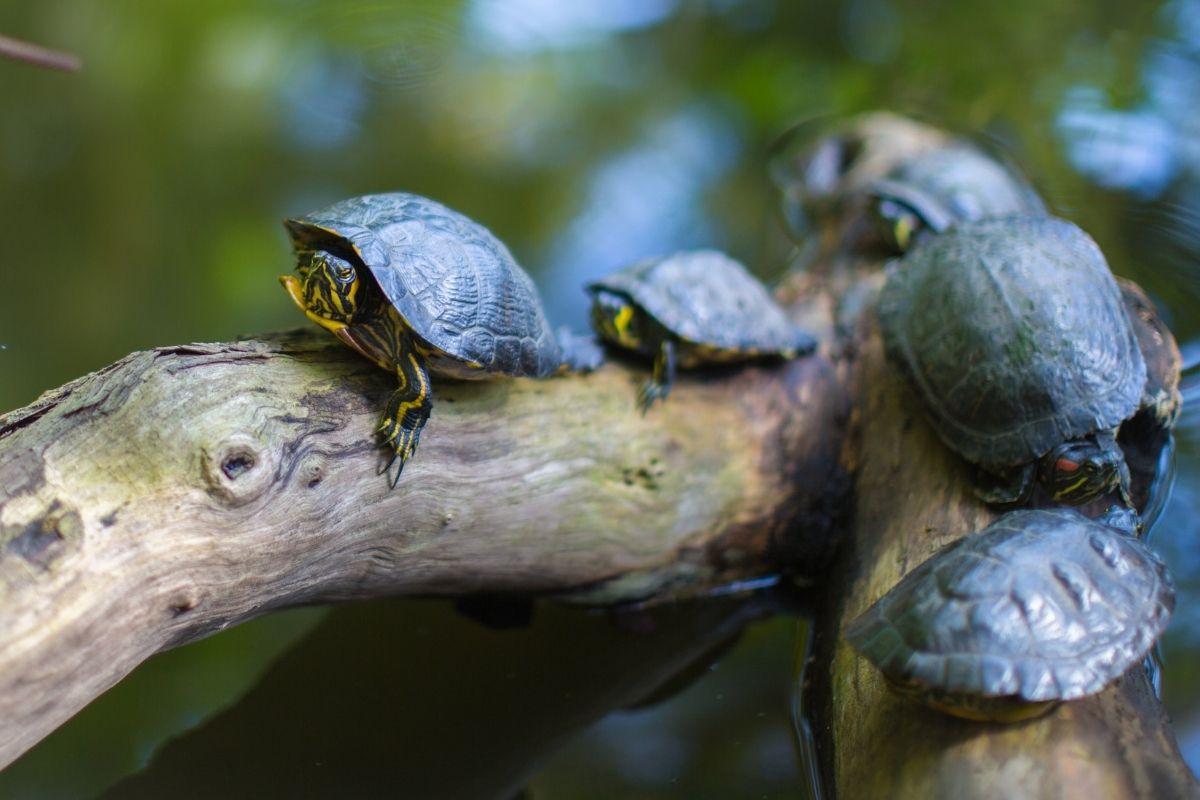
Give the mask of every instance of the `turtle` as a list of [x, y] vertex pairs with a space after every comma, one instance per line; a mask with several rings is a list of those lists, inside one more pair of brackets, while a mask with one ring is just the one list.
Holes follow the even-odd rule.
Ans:
[[1059, 703], [1095, 694], [1141, 660], [1164, 631], [1174, 607], [1174, 587], [1168, 571], [1157, 555], [1127, 529], [1105, 523], [1128, 524], [1128, 516], [1118, 513], [1095, 521], [1070, 508], [1009, 511], [984, 528], [954, 541], [912, 571], [845, 629], [845, 640], [877, 667], [896, 691], [945, 712], [968, 719], [1009, 722], [1036, 717]]
[[1139, 409], [1148, 378], [1145, 363], [1118, 287], [1100, 250], [1088, 235], [1068, 221], [1046, 216], [997, 218], [963, 223], [919, 242], [906, 255], [889, 263], [877, 308], [887, 353], [917, 388], [936, 432], [945, 444], [981, 469], [976, 494], [992, 504], [1016, 504], [1029, 500], [1036, 482], [1054, 501], [1081, 504], [1116, 490], [1131, 508], [1129, 469], [1115, 436], [1120, 425]]
[[1174, 443], [1173, 430], [1182, 408], [1181, 380], [1182, 356], [1175, 339], [1154, 303], [1136, 283], [1117, 277], [1117, 283], [1147, 368], [1147, 378], [1138, 412], [1120, 427], [1118, 439], [1131, 472], [1132, 495], [1144, 529], [1148, 531], [1161, 511], [1169, 494], [1174, 474]]
[[871, 182], [895, 168], [899, 159], [943, 145], [950, 139], [942, 132], [910, 119], [887, 112], [868, 112], [841, 119], [819, 116], [799, 121], [781, 134], [771, 146], [768, 174], [778, 193], [779, 207], [787, 233], [801, 246], [820, 236], [819, 228], [836, 227], [836, 222], [846, 214], [846, 201], [858, 202]]
[[1033, 188], [1014, 170], [967, 142], [955, 140], [943, 146], [922, 152], [896, 166], [883, 178], [873, 182], [867, 191], [875, 198], [874, 213], [882, 223], [882, 237], [886, 246], [896, 253], [907, 250], [914, 238], [922, 232], [941, 233], [955, 224], [993, 217], [1022, 215], [1041, 216], [1047, 214], [1044, 202]]
[[768, 356], [791, 358], [814, 350], [816, 341], [789, 321], [784, 311], [742, 264], [720, 251], [703, 249], [683, 251], [665, 257], [646, 259], [586, 286], [592, 300], [591, 313], [593, 327], [602, 340], [653, 359], [652, 377], [640, 388], [637, 404], [643, 413], [668, 396], [677, 368], [689, 368], [704, 364], [733, 362]]
[[440, 203], [422, 196], [398, 192], [349, 198], [312, 213], [283, 221], [298, 259], [296, 274], [279, 276], [285, 290], [306, 316], [374, 363], [399, 377], [399, 387], [388, 400], [378, 432], [394, 452], [381, 474], [399, 462], [390, 485], [395, 486], [407, 461], [413, 456], [433, 405], [429, 372], [461, 379], [490, 379], [504, 376], [545, 378], [590, 359], [590, 355], [571, 351], [570, 334], [551, 330], [534, 283], [502, 243], [483, 226]]

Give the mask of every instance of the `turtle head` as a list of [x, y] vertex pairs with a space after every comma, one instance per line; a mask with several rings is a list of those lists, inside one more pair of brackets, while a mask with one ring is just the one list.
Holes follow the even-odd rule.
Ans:
[[1103, 432], [1065, 442], [1043, 456], [1039, 468], [1041, 483], [1055, 501], [1080, 504], [1118, 489], [1128, 503], [1129, 474], [1123, 453], [1111, 432]]
[[878, 232], [886, 248], [892, 252], [903, 253], [908, 250], [914, 237], [924, 226], [921, 216], [911, 207], [893, 198], [882, 197], [877, 200], [872, 210]]
[[314, 322], [336, 334], [352, 321], [356, 312], [360, 283], [358, 271], [349, 261], [324, 251], [302, 252], [295, 275], [280, 276], [280, 281], [296, 305]]
[[593, 302], [591, 311], [593, 326], [603, 338], [621, 346], [631, 349], [638, 349], [642, 343], [637, 309], [628, 297], [620, 293], [596, 287], [593, 291]]

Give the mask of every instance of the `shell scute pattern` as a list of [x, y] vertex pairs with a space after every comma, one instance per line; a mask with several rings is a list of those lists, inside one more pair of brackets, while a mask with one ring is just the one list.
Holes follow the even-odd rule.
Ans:
[[748, 273], [740, 263], [717, 251], [687, 251], [664, 258], [643, 261], [591, 285], [624, 293], [666, 328], [686, 341], [734, 351], [772, 353], [810, 347], [812, 339], [796, 328], [759, 282]]
[[967, 459], [985, 465], [1005, 466], [1032, 461], [1062, 441], [1116, 426], [1136, 411], [1146, 379], [1144, 362], [1113, 277], [1094, 242], [1075, 226], [1050, 218], [1007, 218], [964, 224], [922, 242], [892, 266], [878, 306], [886, 347], [921, 391], [940, 436]]
[[480, 377], [496, 372], [520, 376], [546, 376], [557, 370], [561, 362], [558, 343], [541, 310], [540, 299], [532, 280], [516, 263], [506, 247], [483, 226], [428, 198], [402, 193], [355, 197], [288, 224], [294, 235], [343, 239], [351, 244], [357, 257], [370, 271], [383, 292], [420, 340], [451, 359], [479, 366]]
[[1016, 214], [1044, 214], [1046, 209], [1038, 194], [1014, 172], [974, 147], [963, 144], [928, 151], [900, 165], [889, 177], [874, 183], [872, 193], [881, 197], [892, 198], [912, 208], [932, 231], [942, 232], [954, 224], [996, 216], [1010, 216]]
[[896, 587], [846, 629], [847, 640], [894, 680], [915, 682], [931, 688], [990, 697], [1015, 696], [1030, 702], [1074, 698], [1097, 691], [1141, 658], [1165, 627], [1174, 602], [1173, 586], [1162, 562], [1135, 538], [1067, 509], [1010, 512], [986, 528], [949, 545], [903, 579]]

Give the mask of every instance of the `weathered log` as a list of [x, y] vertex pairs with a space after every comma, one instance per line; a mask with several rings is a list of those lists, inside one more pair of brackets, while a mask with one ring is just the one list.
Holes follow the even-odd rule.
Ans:
[[[643, 369], [611, 364], [593, 374], [545, 381], [437, 382], [434, 412], [418, 453], [393, 491], [375, 469], [384, 456], [373, 438], [381, 403], [391, 388], [390, 377], [316, 329], [237, 343], [166, 348], [133, 355], [0, 419], [0, 764], [7, 763], [152, 654], [282, 606], [393, 595], [454, 595], [484, 592], [573, 593], [576, 600], [603, 603], [692, 592], [788, 566], [817, 569], [829, 554], [826, 493], [838, 443], [838, 394], [832, 367], [820, 356], [679, 381], [667, 404], [642, 417], [632, 407]], [[814, 535], [788, 536], [800, 524]]]
[[813, 676], [816, 715], [829, 723], [820, 744], [826, 781], [839, 797], [946, 798], [1108, 798], [1187, 797], [1200, 795], [1200, 786], [1180, 756], [1170, 725], [1140, 664], [1099, 695], [1059, 706], [1047, 716], [1014, 726], [959, 720], [915, 704], [890, 692], [878, 671], [839, 638], [840, 629], [943, 545], [987, 524], [995, 515], [972, 497], [963, 463], [939, 443], [925, 419], [914, 394], [886, 367], [878, 337], [870, 336], [860, 356], [859, 469], [855, 515], [846, 546], [834, 569], [819, 628]]
[[[1141, 665], [1132, 669], [1121, 680], [1097, 696], [1061, 705], [1045, 717], [1013, 726], [960, 720], [912, 703], [889, 691], [880, 673], [839, 637], [842, 628], [942, 546], [988, 523], [997, 515], [972, 495], [968, 466], [939, 441], [926, 419], [918, 397], [886, 361], [871, 302], [866, 302], [845, 347], [854, 357], [846, 372], [852, 411], [845, 466], [856, 474], [854, 500], [845, 540], [823, 590], [810, 675], [809, 705], [817, 722], [817, 741], [824, 784], [836, 798], [988, 798], [1051, 797], [1080, 799], [1200, 796], [1200, 785], [1182, 759], [1167, 718]], [[816, 267], [839, 271], [847, 265], [845, 243], [857, 238], [855, 219], [847, 219], [839, 235], [827, 237], [827, 256], [815, 259]]]

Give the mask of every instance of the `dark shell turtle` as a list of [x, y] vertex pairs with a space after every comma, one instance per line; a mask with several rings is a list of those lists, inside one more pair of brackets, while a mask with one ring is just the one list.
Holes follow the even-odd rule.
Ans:
[[1137, 284], [1118, 277], [1116, 281], [1146, 365], [1147, 375], [1141, 407], [1154, 425], [1166, 429], [1173, 428], [1182, 408], [1182, 396], [1179, 388], [1182, 368], [1182, 356], [1173, 335], [1161, 317], [1154, 303]]
[[1150, 549], [1128, 533], [1067, 509], [1010, 511], [985, 528], [950, 544], [910, 573], [845, 630], [846, 639], [881, 671], [898, 690], [944, 711], [968, 718], [1010, 721], [1040, 714], [1058, 701], [1076, 699], [1099, 691], [1139, 661], [1165, 629], [1174, 606], [1174, 588], [1164, 565]]
[[639, 392], [639, 405], [643, 410], [667, 396], [676, 366], [686, 368], [708, 363], [731, 362], [772, 355], [788, 358], [813, 350], [816, 340], [792, 324], [764, 288], [739, 262], [715, 250], [694, 250], [641, 262], [585, 287], [592, 296], [592, 325], [602, 339], [654, 359], [653, 377]]
[[878, 308], [887, 351], [915, 383], [940, 439], [998, 482], [979, 494], [990, 502], [1009, 503], [1027, 499], [1036, 477], [1053, 499], [1080, 503], [1118, 488], [1128, 503], [1129, 476], [1122, 452], [1115, 442], [1115, 429], [1140, 408], [1147, 371], [1120, 293], [1101, 252], [1090, 237], [1069, 222], [1047, 217], [1020, 217], [967, 222], [922, 241], [902, 259], [890, 265]]
[[1128, 315], [1146, 365], [1147, 378], [1139, 411], [1121, 426], [1118, 439], [1131, 473], [1131, 494], [1144, 530], [1149, 530], [1159, 514], [1169, 494], [1174, 474], [1174, 446], [1173, 429], [1181, 411], [1182, 399], [1180, 388], [1182, 357], [1174, 337], [1151, 300], [1137, 284], [1121, 278], [1116, 278]]
[[789, 234], [800, 243], [809, 241], [816, 228], [845, 214], [845, 203], [861, 198], [869, 185], [894, 169], [900, 162], [928, 149], [945, 146], [949, 140], [941, 131], [888, 112], [869, 112], [842, 119], [816, 117], [800, 121], [778, 137], [771, 147], [768, 170], [770, 179], [778, 191], [781, 212]]
[[427, 369], [458, 378], [481, 379], [505, 376], [545, 377], [560, 371], [569, 359], [548, 323], [533, 281], [517, 264], [506, 247], [485, 228], [441, 203], [413, 194], [395, 193], [355, 197], [285, 223], [299, 260], [296, 276], [281, 276], [285, 288], [306, 315], [383, 368], [396, 373], [401, 386], [389, 403], [380, 429], [385, 441], [394, 445], [399, 463], [395, 480], [414, 451], [432, 406]]
[[919, 154], [897, 166], [886, 178], [876, 181], [869, 190], [877, 199], [876, 211], [885, 223], [884, 239], [897, 253], [905, 250], [916, 233], [923, 230], [939, 234], [955, 224], [994, 217], [1023, 215], [1040, 216], [1046, 213], [1045, 205], [1033, 188], [1016, 172], [973, 146], [960, 141]]

